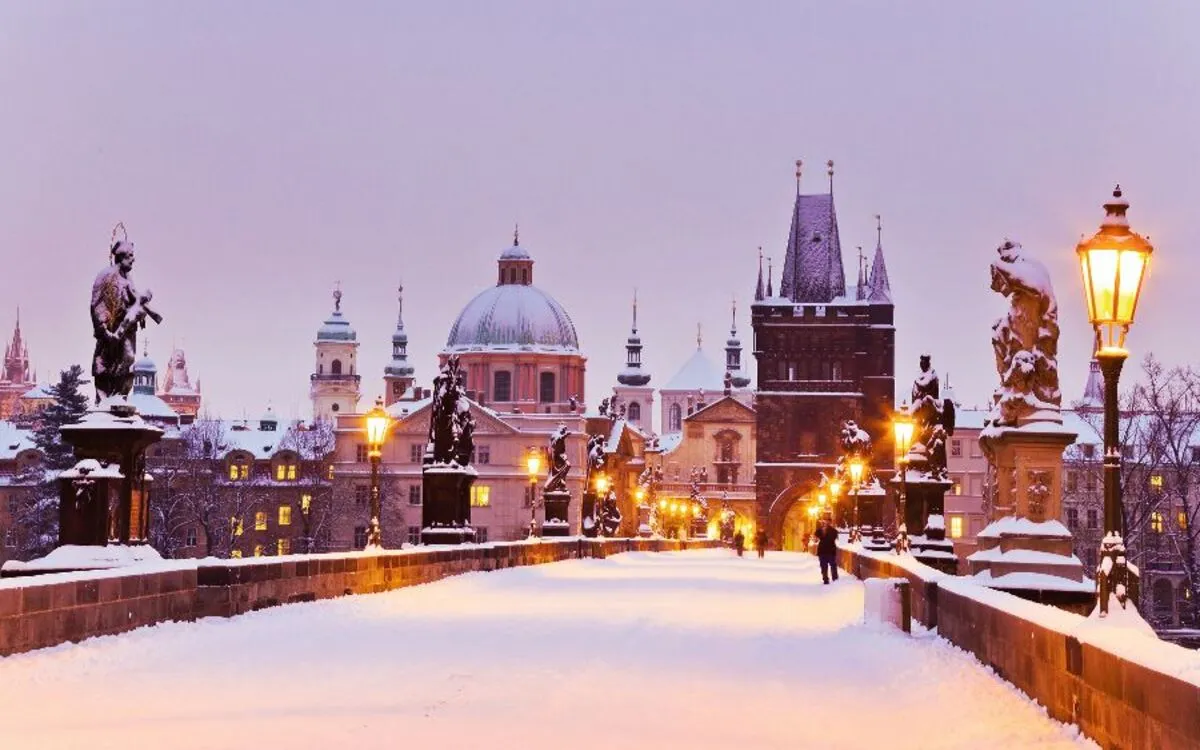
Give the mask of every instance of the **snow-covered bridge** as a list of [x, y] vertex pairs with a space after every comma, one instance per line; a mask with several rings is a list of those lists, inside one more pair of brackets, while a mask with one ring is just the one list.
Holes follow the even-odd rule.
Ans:
[[644, 747], [667, 748], [951, 748], [1072, 747], [1089, 744], [970, 657], [934, 636], [862, 624], [864, 585], [847, 577], [822, 587], [813, 557], [784, 553], [739, 559], [724, 549], [665, 554], [638, 553], [465, 575], [386, 593], [292, 605], [225, 619], [166, 624], [0, 659], [0, 746], [7, 748], [217, 748], [255, 746], [298, 748], [583, 748]]

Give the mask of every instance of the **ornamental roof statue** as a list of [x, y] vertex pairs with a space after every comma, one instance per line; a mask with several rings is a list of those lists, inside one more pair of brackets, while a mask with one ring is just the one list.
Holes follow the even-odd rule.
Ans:
[[[158, 324], [163, 320], [149, 305], [153, 294], [148, 290], [139, 295], [129, 275], [134, 263], [134, 245], [128, 240], [123, 223], [119, 223], [114, 229], [109, 252], [111, 261], [95, 278], [92, 289], [90, 310], [95, 342], [92, 370], [96, 391], [96, 404], [111, 396], [128, 396], [133, 387], [133, 368], [136, 358], [136, 335], [138, 328], [145, 328], [145, 319], [149, 317]], [[119, 229], [122, 237], [119, 241], [116, 237]]]

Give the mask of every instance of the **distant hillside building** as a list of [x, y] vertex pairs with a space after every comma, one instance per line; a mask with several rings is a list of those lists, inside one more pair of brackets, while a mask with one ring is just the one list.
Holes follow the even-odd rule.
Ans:
[[19, 310], [11, 342], [6, 345], [3, 368], [0, 372], [0, 420], [10, 420], [22, 418], [33, 404], [22, 404], [23, 398], [28, 394], [34, 394], [37, 385], [36, 377], [30, 365], [28, 349], [21, 332]]
[[[829, 193], [802, 194], [798, 161], [796, 194], [782, 271], [777, 293], [770, 265], [764, 287], [761, 260], [752, 316], [757, 374], [757, 454], [755, 470], [758, 524], [765, 525], [772, 548], [781, 545], [786, 525], [801, 527], [807, 523], [805, 510], [822, 475], [831, 473], [842, 451], [837, 439], [841, 423], [851, 418], [869, 433], [874, 443], [873, 470], [887, 478], [893, 471], [890, 419], [894, 404], [894, 342], [893, 305], [880, 235], [869, 271], [860, 253], [856, 289], [847, 292], [832, 184], [833, 168], [829, 163]], [[786, 534], [790, 538], [804, 538], [802, 534]]]

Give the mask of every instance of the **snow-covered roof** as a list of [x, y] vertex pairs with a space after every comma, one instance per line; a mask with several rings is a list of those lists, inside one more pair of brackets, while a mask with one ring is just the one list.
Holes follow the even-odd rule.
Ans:
[[135, 362], [132, 368], [132, 372], [156, 372], [156, 366], [153, 360], [149, 356], [144, 355]]
[[260, 422], [232, 421], [226, 422], [221, 449], [222, 456], [238, 450], [250, 453], [257, 459], [268, 459], [281, 449], [281, 444], [289, 432], [299, 423], [282, 424], [276, 430], [262, 430]]
[[33, 430], [19, 428], [14, 423], [6, 421], [0, 421], [0, 460], [13, 460], [20, 452], [37, 447], [33, 439]]
[[669, 453], [675, 450], [681, 443], [683, 436], [682, 432], [675, 432], [662, 435], [659, 439], [659, 447], [662, 453]]
[[38, 384], [23, 394], [22, 398], [27, 399], [53, 399], [54, 395], [49, 390], [50, 386], [46, 384]]
[[501, 260], [532, 260], [528, 252], [517, 244], [514, 244], [505, 248], [499, 256]]
[[317, 331], [317, 341], [356, 341], [356, 333], [340, 309], [335, 309]]
[[579, 345], [575, 328], [565, 309], [547, 293], [532, 285], [520, 284], [501, 284], [482, 291], [463, 308], [451, 329], [445, 347], [446, 352], [501, 350], [522, 350], [578, 353]]
[[666, 391], [696, 391], [702, 389], [708, 392], [717, 393], [722, 392], [724, 388], [724, 371], [719, 367], [706, 355], [702, 349], [698, 348], [661, 390]]
[[386, 411], [392, 419], [404, 419], [422, 409], [432, 402], [432, 398], [425, 398], [414, 401], [397, 401], [386, 408]]
[[795, 202], [784, 266], [779, 286], [779, 295], [798, 302], [817, 303], [828, 303], [847, 294], [833, 194], [798, 194]]
[[155, 419], [178, 420], [178, 414], [157, 395], [141, 393], [134, 391], [128, 396], [128, 400], [137, 410], [142, 417]]

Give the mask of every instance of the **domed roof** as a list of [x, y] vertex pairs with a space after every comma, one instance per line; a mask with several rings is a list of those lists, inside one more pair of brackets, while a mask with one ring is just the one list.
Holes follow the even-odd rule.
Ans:
[[526, 250], [515, 244], [505, 248], [500, 255], [500, 260], [530, 260], [532, 259]]
[[579, 348], [575, 327], [565, 309], [547, 293], [530, 284], [503, 284], [484, 290], [466, 305], [451, 328], [446, 345], [447, 352], [491, 349], [577, 352]]
[[153, 360], [144, 354], [143, 356], [135, 362], [132, 368], [132, 372], [141, 372], [156, 373], [156, 366]]
[[317, 335], [317, 341], [356, 341], [356, 333], [340, 309], [342, 294], [339, 287], [334, 293], [334, 309], [318, 330]]

